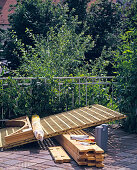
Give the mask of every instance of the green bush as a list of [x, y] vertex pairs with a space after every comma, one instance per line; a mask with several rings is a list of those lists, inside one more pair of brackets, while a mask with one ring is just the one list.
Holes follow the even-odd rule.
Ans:
[[[67, 110], [71, 110], [75, 108], [81, 107], [87, 105], [85, 104], [90, 105], [94, 103], [98, 103], [106, 106], [109, 105], [110, 100], [109, 87], [105, 85], [87, 85], [87, 86], [84, 84], [80, 85], [73, 81], [73, 79], [69, 79], [62, 81], [59, 82], [64, 84], [60, 86], [60, 91], [59, 88], [59, 84], [58, 86], [59, 81], [55, 79], [41, 79], [39, 78], [31, 80], [25, 80], [25, 83], [29, 83], [31, 84], [26, 86], [24, 83], [24, 80], [17, 80], [10, 78], [6, 79], [3, 84], [1, 79], [0, 81], [1, 82], [0, 87], [1, 92], [0, 99], [0, 109], [3, 110], [3, 117], [1, 118], [13, 118], [22, 116], [26, 115], [30, 116], [33, 114], [37, 114], [41, 116], [39, 117], [44, 117], [53, 114], [62, 112]], [[9, 85], [3, 86], [6, 82]], [[87, 95], [86, 97], [86, 93], [87, 91]]]

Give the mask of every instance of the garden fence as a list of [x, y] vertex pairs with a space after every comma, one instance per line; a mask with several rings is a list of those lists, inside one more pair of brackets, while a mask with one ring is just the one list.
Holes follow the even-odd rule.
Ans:
[[[37, 86], [40, 86], [43, 82], [45, 85], [45, 90], [47, 86], [50, 83], [51, 85], [50, 91], [55, 91], [56, 95], [52, 100], [55, 100], [55, 97], [58, 103], [62, 102], [64, 100], [65, 105], [65, 109], [64, 111], [75, 108], [89, 105], [95, 102], [95, 101], [99, 104], [103, 104], [101, 103], [106, 101], [106, 97], [104, 97], [104, 93], [107, 94], [107, 98], [109, 104], [113, 106], [114, 97], [115, 85], [115, 77], [111, 76], [106, 76], [108, 77], [53, 77], [52, 82], [52, 84], [50, 80], [49, 82], [49, 78], [43, 77], [35, 78], [37, 77], [13, 77], [9, 79], [10, 78], [0, 78], [1, 86], [1, 93], [3, 93], [3, 90], [11, 87], [9, 82], [13, 81], [16, 82], [18, 86], [22, 87], [22, 90], [27, 88], [31, 86], [34, 80], [36, 82]], [[11, 112], [13, 106], [9, 109], [8, 110], [8, 116], [7, 113], [7, 107], [3, 104], [4, 102], [2, 97], [1, 102], [1, 117], [0, 119], [9, 118], [11, 117]], [[15, 99], [16, 101], [14, 105], [18, 106], [18, 100]], [[13, 99], [12, 94], [10, 94], [9, 98]], [[51, 94], [49, 93], [49, 95], [53, 95]], [[46, 90], [45, 93], [47, 93]]]

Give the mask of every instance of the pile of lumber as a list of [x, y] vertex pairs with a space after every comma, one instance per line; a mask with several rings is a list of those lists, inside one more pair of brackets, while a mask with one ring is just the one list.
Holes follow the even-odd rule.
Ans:
[[[79, 165], [95, 166], [98, 167], [104, 167], [104, 164], [102, 163], [104, 160], [104, 154], [103, 156], [104, 151], [98, 146], [94, 143], [88, 145], [84, 145], [78, 140], [71, 139], [72, 134], [63, 134], [61, 135], [55, 137], [55, 138], [62, 146], [72, 157], [78, 164]], [[89, 139], [94, 139], [94, 137], [90, 136], [89, 135]], [[78, 132], [75, 133], [78, 134]], [[83, 132], [85, 135], [84, 131]]]

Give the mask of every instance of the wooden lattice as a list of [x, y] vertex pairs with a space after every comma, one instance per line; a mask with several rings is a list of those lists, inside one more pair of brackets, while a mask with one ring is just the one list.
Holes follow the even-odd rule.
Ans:
[[[47, 138], [73, 131], [83, 129], [89, 127], [98, 125], [112, 121], [121, 119], [126, 118], [126, 116], [120, 113], [107, 108], [101, 105], [95, 104], [94, 105], [80, 108], [54, 115], [42, 118], [41, 121], [40, 120], [44, 133], [44, 138]], [[34, 136], [33, 132], [31, 129], [31, 125], [29, 121], [28, 117], [24, 117], [16, 119], [7, 122], [7, 125], [12, 126], [17, 126], [15, 129], [15, 127], [3, 129], [0, 130], [0, 147], [7, 148], [20, 145], [27, 143], [29, 143], [36, 140]]]
[[41, 123], [45, 134], [44, 138], [46, 138], [54, 136], [65, 133], [69, 131], [72, 131], [98, 125], [112, 121], [122, 119], [126, 117], [126, 116], [120, 113], [107, 108], [101, 105], [95, 104], [89, 107], [84, 107], [77, 109], [76, 109], [62, 113], [46, 117], [41, 119]]

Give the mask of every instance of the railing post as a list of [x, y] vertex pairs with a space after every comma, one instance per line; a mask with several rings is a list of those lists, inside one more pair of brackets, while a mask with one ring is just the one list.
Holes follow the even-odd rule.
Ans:
[[86, 107], [87, 105], [87, 76], [86, 78]]
[[74, 108], [74, 91], [72, 91], [72, 108]]
[[114, 98], [113, 93], [113, 78], [112, 81], [112, 109], [113, 107], [113, 96]]
[[79, 107], [80, 105], [80, 77], [79, 79]]
[[60, 78], [59, 80], [59, 103], [60, 101]]
[[[2, 115], [2, 121], [4, 117], [4, 113], [3, 104], [3, 100], [2, 102], [2, 113], [1, 117]], [[3, 79], [2, 81], [2, 96], [3, 94]]]

